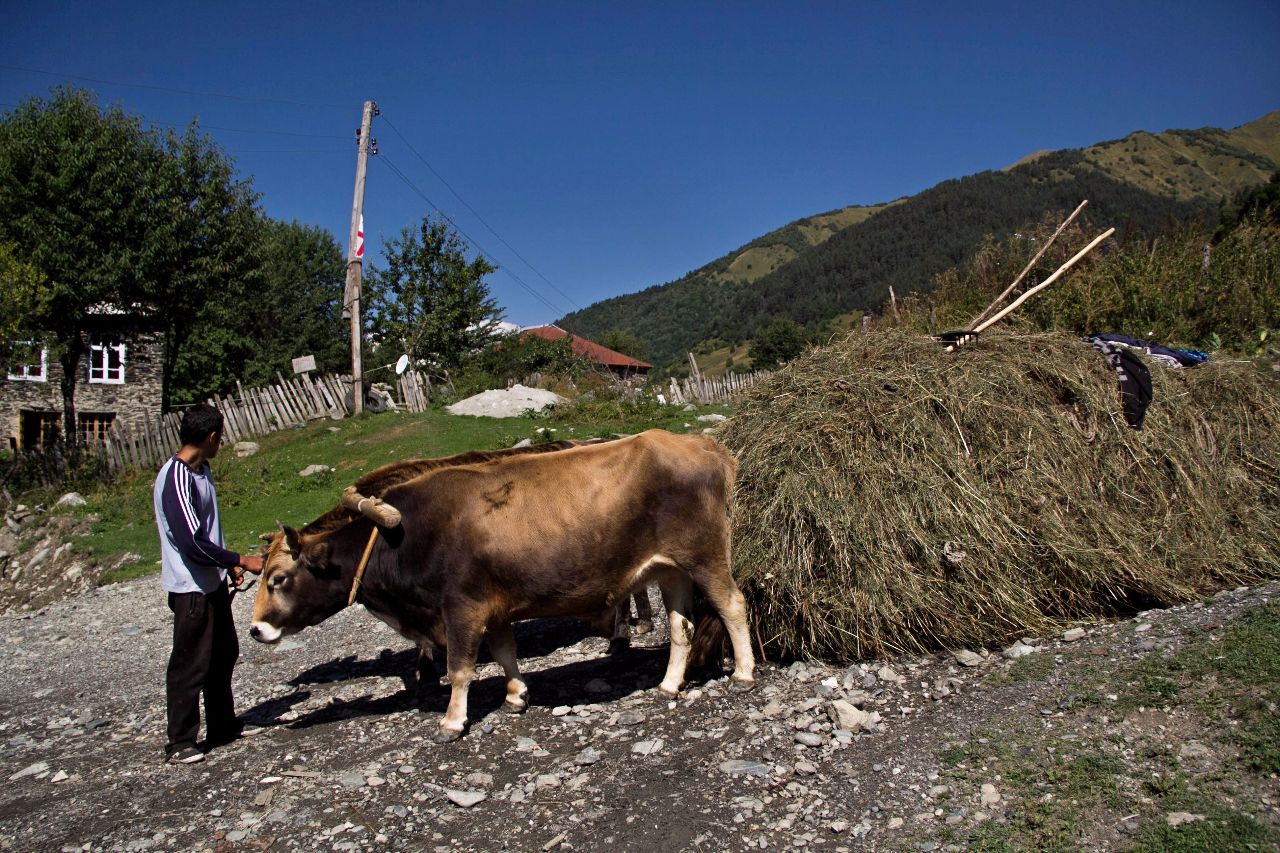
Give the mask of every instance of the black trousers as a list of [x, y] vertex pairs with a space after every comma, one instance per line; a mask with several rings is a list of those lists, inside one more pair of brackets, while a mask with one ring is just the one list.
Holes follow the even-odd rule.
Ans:
[[234, 626], [228, 589], [225, 583], [212, 593], [168, 593], [168, 606], [174, 615], [173, 646], [167, 669], [166, 683], [168, 722], [166, 755], [197, 742], [200, 724], [200, 697], [203, 693], [207, 737], [212, 743], [232, 738], [240, 725], [235, 716], [231, 686], [232, 673], [239, 654], [238, 640]]

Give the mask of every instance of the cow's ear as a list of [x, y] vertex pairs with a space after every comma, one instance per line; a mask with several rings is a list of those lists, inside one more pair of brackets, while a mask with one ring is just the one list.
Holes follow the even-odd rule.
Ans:
[[329, 578], [336, 577], [341, 574], [336, 567], [331, 564], [331, 550], [330, 545], [326, 540], [312, 545], [303, 562], [306, 568], [314, 575], [319, 578]]
[[294, 529], [284, 525], [280, 525], [285, 537], [286, 544], [292, 556], [296, 559], [300, 553], [301, 549], [300, 538], [298, 532]]

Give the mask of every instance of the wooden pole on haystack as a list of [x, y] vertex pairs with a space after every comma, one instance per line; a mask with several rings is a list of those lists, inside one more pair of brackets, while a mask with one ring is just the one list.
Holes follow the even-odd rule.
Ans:
[[[970, 335], [976, 335], [1005, 317], [1031, 297], [1051, 284], [1106, 239], [1116, 232], [1114, 226], [1098, 236], [1063, 265], [1049, 277], [1039, 284], [1029, 289], [1003, 310], [970, 331]], [[961, 342], [946, 347], [946, 352], [953, 352], [957, 349]]]
[[985, 318], [1002, 302], [1010, 295], [1036, 265], [1053, 243], [1082, 211], [1088, 203], [1087, 199], [1082, 201], [1072, 214], [1062, 222], [1054, 233], [1045, 243], [1019, 275], [1015, 279], [990, 305], [970, 321], [968, 328], [972, 329]]

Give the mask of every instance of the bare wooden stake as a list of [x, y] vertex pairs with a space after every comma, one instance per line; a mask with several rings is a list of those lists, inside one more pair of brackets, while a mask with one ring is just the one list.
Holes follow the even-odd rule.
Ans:
[[1028, 264], [1009, 286], [985, 309], [978, 315], [970, 321], [968, 328], [972, 329], [993, 311], [1002, 302], [1012, 293], [1039, 261], [1053, 243], [1089, 203], [1085, 198], [1070, 216], [1060, 224], [1054, 233], [1045, 243]]
[[[1106, 239], [1116, 232], [1114, 227], [1102, 233], [1076, 254], [1049, 277], [1039, 284], [1029, 289], [1007, 307], [972, 330], [975, 333], [979, 333], [1005, 317], [1032, 296], [1051, 284]], [[957, 345], [949, 345], [945, 351], [952, 352], [956, 351]]]

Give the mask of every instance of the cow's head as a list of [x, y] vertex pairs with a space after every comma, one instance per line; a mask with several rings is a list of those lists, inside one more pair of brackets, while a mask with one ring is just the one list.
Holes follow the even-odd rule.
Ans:
[[[255, 601], [249, 636], [262, 642], [273, 643], [285, 636], [321, 622], [347, 605], [359, 557], [338, 531], [302, 533], [282, 525], [280, 530], [271, 536], [266, 551], [263, 571]], [[342, 505], [369, 518], [380, 526], [393, 527], [400, 523], [400, 512], [376, 498], [365, 498], [350, 488], [342, 496]]]
[[254, 639], [268, 643], [275, 643], [284, 636], [320, 622], [337, 612], [346, 604], [352, 571], [345, 572], [332, 560], [332, 549], [325, 534], [303, 535], [289, 527], [282, 526], [272, 537], [266, 550], [262, 575], [255, 600], [250, 634]]

